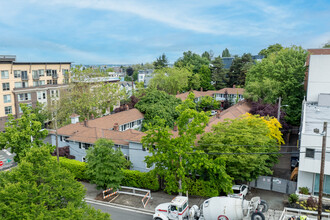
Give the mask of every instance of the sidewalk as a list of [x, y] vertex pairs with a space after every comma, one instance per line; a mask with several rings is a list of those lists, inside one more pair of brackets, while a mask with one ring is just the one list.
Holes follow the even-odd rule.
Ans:
[[[120, 195], [111, 202], [112, 204], [116, 204], [133, 207], [150, 211], [154, 212], [156, 206], [162, 203], [170, 202], [176, 195], [169, 195], [165, 193], [160, 191], [161, 192], [151, 192], [152, 199], [150, 199], [148, 203], [144, 209], [142, 202], [142, 197], [126, 195], [122, 194]], [[84, 182], [80, 182], [85, 186], [86, 190], [86, 199], [96, 199], [98, 194], [102, 193], [102, 190], [97, 190], [95, 185]], [[283, 208], [278, 210], [269, 209], [267, 213], [265, 213], [265, 219], [270, 220], [278, 220], [282, 212]], [[272, 192], [268, 193], [266, 192], [267, 196], [263, 199], [267, 201], [271, 205], [277, 203], [282, 200], [281, 199], [283, 195], [275, 196]], [[206, 198], [194, 196], [189, 196], [189, 206], [196, 205], [200, 206]], [[257, 196], [257, 192], [253, 192], [253, 196]], [[276, 208], [282, 208], [278, 204]], [[252, 196], [251, 194], [247, 197], [249, 198]], [[258, 193], [264, 193], [263, 191]], [[272, 206], [269, 207], [272, 208]]]

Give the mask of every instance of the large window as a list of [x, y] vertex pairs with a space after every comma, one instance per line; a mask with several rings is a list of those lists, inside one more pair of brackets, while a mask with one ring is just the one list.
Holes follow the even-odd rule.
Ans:
[[9, 83], [2, 83], [2, 90], [5, 91], [9, 91], [10, 90], [10, 86]]
[[12, 113], [12, 107], [11, 106], [7, 106], [3, 109], [5, 109], [5, 114], [7, 115]]
[[28, 78], [27, 71], [21, 71], [21, 79], [24, 80], [28, 80]]
[[51, 69], [47, 69], [46, 72], [47, 77], [48, 76], [52, 76], [52, 70]]
[[38, 72], [39, 76], [44, 76], [44, 69], [39, 69]]
[[46, 98], [46, 91], [38, 91], [37, 94], [37, 98], [39, 101], [47, 99]]
[[5, 70], [1, 71], [1, 79], [9, 79], [9, 74], [8, 70]]
[[29, 93], [20, 93], [22, 94], [18, 94], [18, 101], [27, 101], [31, 100], [31, 94]]
[[19, 70], [14, 70], [14, 78], [21, 78], [21, 71]]
[[14, 87], [15, 88], [22, 88], [22, 82], [15, 82]]
[[47, 80], [47, 84], [52, 84], [52, 80]]
[[310, 158], [314, 158], [315, 153], [315, 149], [306, 148], [306, 152], [305, 157]]
[[38, 70], [32, 70], [32, 75], [33, 79], [39, 79], [39, 74]]
[[51, 90], [51, 97], [54, 98], [58, 98], [59, 96], [59, 91], [57, 90]]
[[11, 101], [11, 95], [3, 95], [4, 103], [10, 103]]

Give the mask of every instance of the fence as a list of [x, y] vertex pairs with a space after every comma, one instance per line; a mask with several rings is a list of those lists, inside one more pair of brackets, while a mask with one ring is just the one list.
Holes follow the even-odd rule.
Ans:
[[[318, 212], [314, 211], [305, 210], [299, 209], [289, 208], [285, 207], [283, 211], [279, 220], [286, 220], [293, 216], [306, 216], [311, 220], [316, 220], [317, 218]], [[322, 212], [322, 219], [326, 220], [330, 220], [330, 213], [328, 213]]]
[[261, 189], [274, 191], [282, 193], [290, 194], [295, 193], [297, 185], [297, 183], [295, 182], [280, 178], [273, 177], [267, 176], [260, 176], [258, 179], [251, 182], [249, 183], [250, 187]]

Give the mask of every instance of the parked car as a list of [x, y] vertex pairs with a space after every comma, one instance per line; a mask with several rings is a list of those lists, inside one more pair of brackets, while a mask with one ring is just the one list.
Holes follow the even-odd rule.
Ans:
[[217, 114], [217, 110], [211, 110], [211, 114], [209, 115], [213, 116]]
[[248, 192], [248, 186], [244, 184], [242, 185], [234, 185], [232, 186], [233, 194], [229, 194], [230, 197], [239, 198], [240, 198], [244, 199]]

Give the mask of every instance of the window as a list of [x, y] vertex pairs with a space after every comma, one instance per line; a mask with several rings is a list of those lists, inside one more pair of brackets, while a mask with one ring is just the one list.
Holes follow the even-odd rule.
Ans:
[[56, 85], [57, 84], [57, 80], [53, 80], [53, 84]]
[[141, 119], [137, 121], [137, 125], [140, 125], [142, 123], [142, 119]]
[[9, 83], [2, 83], [2, 87], [3, 91], [9, 91], [10, 89], [10, 87]]
[[3, 95], [4, 101], [4, 103], [10, 103], [11, 101], [11, 95]]
[[82, 146], [82, 143], [80, 141], [79, 143], [79, 147], [81, 150]]
[[21, 79], [24, 80], [28, 80], [28, 78], [27, 71], [21, 71]]
[[63, 136], [60, 136], [60, 141], [63, 141]]
[[312, 149], [306, 148], [306, 153], [305, 157], [312, 158], [314, 158], [315, 150], [316, 149]]
[[28, 82], [22, 82], [22, 88], [27, 88], [28, 86]]
[[52, 84], [52, 80], [47, 80], [47, 84]]
[[15, 88], [22, 88], [22, 82], [15, 82], [14, 87]]
[[62, 69], [62, 71], [63, 75], [67, 76], [68, 72], [68, 69]]
[[34, 87], [39, 86], [39, 81], [33, 81], [33, 85]]
[[43, 69], [39, 69], [38, 72], [39, 76], [44, 76], [44, 70]]
[[38, 91], [37, 94], [37, 99], [40, 100], [45, 100], [46, 98], [46, 91]]
[[51, 90], [51, 97], [54, 98], [58, 98], [59, 96], [58, 90]]
[[57, 70], [52, 70], [52, 77], [57, 78]]
[[29, 93], [20, 93], [22, 94], [18, 94], [18, 101], [26, 101], [31, 100], [31, 94]]
[[82, 162], [86, 162], [86, 158], [84, 157], [82, 157]]
[[52, 76], [52, 70], [48, 69], [46, 71], [46, 75], [48, 76]]
[[32, 70], [32, 75], [33, 79], [39, 79], [39, 74], [38, 70]]
[[10, 106], [6, 106], [5, 109], [5, 114], [7, 115], [12, 113], [12, 107]]
[[14, 70], [14, 78], [20, 78], [21, 76], [21, 71], [19, 70]]
[[9, 74], [8, 70], [3, 70], [5, 71], [1, 71], [1, 79], [9, 79]]

